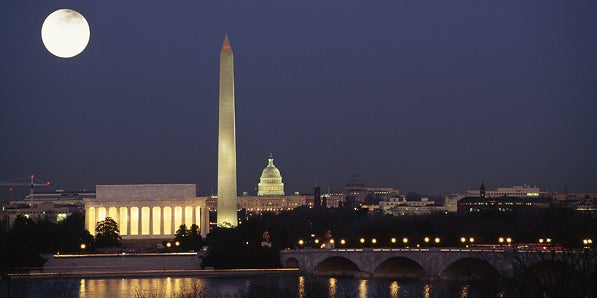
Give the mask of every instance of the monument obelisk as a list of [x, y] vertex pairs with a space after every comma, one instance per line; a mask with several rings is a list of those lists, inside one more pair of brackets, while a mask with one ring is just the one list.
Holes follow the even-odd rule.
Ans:
[[238, 225], [237, 214], [237, 191], [236, 168], [235, 116], [233, 54], [228, 37], [226, 34], [220, 53], [220, 72], [219, 95], [219, 128], [218, 151], [217, 212], [217, 225], [223, 227], [235, 227]]

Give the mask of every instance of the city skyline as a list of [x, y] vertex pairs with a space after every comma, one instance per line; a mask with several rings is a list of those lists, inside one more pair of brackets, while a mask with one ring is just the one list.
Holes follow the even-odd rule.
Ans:
[[[229, 34], [235, 50], [238, 192], [253, 191], [271, 152], [282, 174], [287, 192], [310, 192], [315, 181], [324, 188], [339, 189], [355, 172], [370, 187], [395, 187], [403, 192], [452, 193], [476, 188], [484, 181], [487, 187], [529, 184], [550, 191], [597, 192], [597, 141], [593, 136], [597, 129], [597, 75], [597, 28], [593, 15], [596, 2], [488, 3], [428, 1], [424, 3], [390, 2], [371, 6], [354, 1], [315, 3], [271, 3], [266, 1], [255, 4], [226, 2], [170, 5], [153, 1], [142, 7], [128, 3], [37, 3], [7, 2], [0, 4], [1, 88], [0, 124], [4, 131], [0, 161], [0, 182], [35, 173], [61, 189], [84, 189], [100, 184], [194, 183], [201, 194], [215, 193], [217, 176], [218, 54], [223, 35]], [[40, 39], [41, 24], [47, 15], [59, 8], [74, 8], [86, 17], [91, 30], [90, 42], [82, 54], [70, 59], [57, 58], [46, 51]], [[6, 198], [7, 187], [0, 187], [0, 199]]]

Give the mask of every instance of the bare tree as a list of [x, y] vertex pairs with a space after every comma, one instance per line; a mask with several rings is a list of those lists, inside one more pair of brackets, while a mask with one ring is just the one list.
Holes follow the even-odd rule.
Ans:
[[505, 280], [505, 285], [508, 293], [515, 296], [532, 297], [536, 296], [559, 297], [591, 297], [597, 294], [596, 282], [597, 260], [597, 255], [594, 250], [558, 249], [553, 248], [545, 250], [541, 249], [515, 250], [504, 252], [505, 261], [513, 270], [511, 277]]

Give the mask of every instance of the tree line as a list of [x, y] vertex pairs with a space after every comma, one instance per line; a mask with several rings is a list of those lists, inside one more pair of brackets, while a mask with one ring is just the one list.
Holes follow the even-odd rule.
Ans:
[[[551, 238], [553, 242], [568, 248], [580, 248], [583, 237], [597, 240], [597, 222], [595, 213], [582, 213], [565, 208], [533, 209], [507, 213], [490, 212], [461, 215], [443, 213], [417, 216], [391, 216], [364, 210], [355, 211], [341, 208], [315, 209], [301, 207], [279, 214], [265, 213], [244, 219], [237, 228], [213, 228], [205, 239], [201, 237], [198, 225], [181, 225], [171, 241], [165, 241], [164, 246], [169, 242], [171, 246], [168, 250], [201, 251], [205, 246], [208, 250], [204, 262], [205, 266], [225, 268], [242, 267], [252, 268], [279, 266], [277, 253], [280, 249], [303, 247], [318, 247], [327, 232], [336, 240], [336, 247], [395, 246], [437, 245], [423, 242], [425, 237], [440, 238], [440, 246], [461, 246], [460, 237], [474, 238], [476, 243], [497, 243], [499, 237], [511, 237], [514, 243], [535, 243], [540, 238]], [[99, 248], [120, 246], [120, 237], [117, 223], [111, 218], [98, 222], [94, 238], [84, 227], [84, 215], [74, 214], [57, 224], [42, 220], [35, 222], [19, 215], [11, 229], [0, 229], [0, 259], [3, 268], [39, 266], [43, 264], [39, 254], [87, 252]], [[263, 237], [266, 230], [271, 237], [270, 244], [263, 247]], [[401, 242], [405, 237], [409, 243]], [[345, 240], [344, 244], [340, 244], [340, 239]], [[398, 241], [392, 242], [392, 237]]]

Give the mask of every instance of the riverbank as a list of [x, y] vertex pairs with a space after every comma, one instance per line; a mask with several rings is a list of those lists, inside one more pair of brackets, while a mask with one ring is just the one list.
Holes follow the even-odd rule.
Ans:
[[16, 273], [6, 274], [12, 280], [43, 279], [61, 279], [84, 278], [127, 278], [158, 277], [216, 277], [269, 276], [292, 275], [298, 275], [298, 268], [272, 268], [268, 269], [211, 269], [189, 270], [135, 270], [103, 271], [91, 271], [87, 270], [83, 271], [57, 272], [40, 272]]
[[89, 254], [55, 255], [46, 255], [46, 262], [42, 268], [31, 268], [26, 272], [3, 273], [3, 277], [10, 279], [61, 279], [84, 278], [118, 278], [161, 277], [224, 277], [247, 276], [263, 276], [289, 274], [298, 274], [298, 268], [243, 269], [202, 269], [202, 259], [197, 253], [186, 252], [188, 253], [147, 253]]

